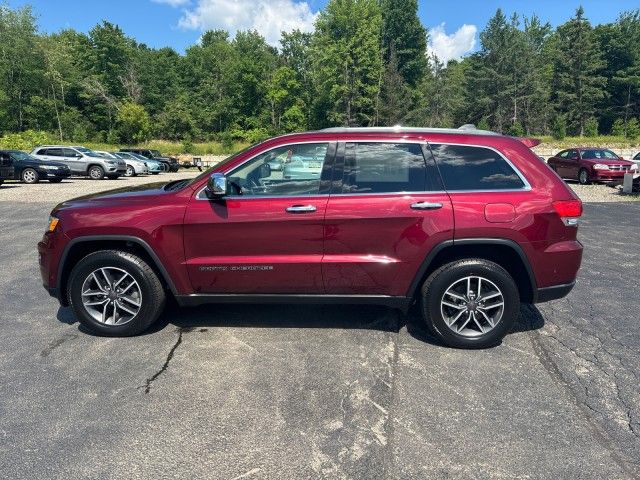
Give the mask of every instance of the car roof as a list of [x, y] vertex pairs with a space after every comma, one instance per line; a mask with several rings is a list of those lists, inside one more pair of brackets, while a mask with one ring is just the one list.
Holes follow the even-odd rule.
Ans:
[[401, 134], [405, 133], [420, 134], [438, 133], [480, 135], [502, 136], [499, 133], [486, 130], [480, 130], [470, 123], [457, 128], [432, 128], [396, 126], [392, 127], [333, 127], [320, 130], [317, 132], [336, 133], [396, 133]]
[[34, 148], [87, 148], [85, 147], [78, 145], [41, 145], [37, 147]]

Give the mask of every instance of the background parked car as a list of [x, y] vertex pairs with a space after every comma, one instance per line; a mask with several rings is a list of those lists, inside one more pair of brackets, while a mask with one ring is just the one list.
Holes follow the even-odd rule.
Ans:
[[142, 162], [146, 164], [148, 170], [147, 174], [148, 173], [156, 175], [164, 171], [164, 165], [160, 162], [151, 159], [147, 159], [140, 155], [129, 152], [110, 152], [118, 158], [122, 159], [126, 162], [129, 160], [134, 160]]
[[14, 171], [13, 162], [9, 155], [6, 151], [0, 151], [0, 186], [4, 183], [5, 180], [13, 179]]
[[52, 183], [58, 183], [71, 176], [71, 172], [68, 166], [60, 162], [44, 161], [36, 158], [24, 152], [17, 150], [0, 150], [0, 162], [7, 160], [12, 164], [13, 170], [12, 179], [19, 180], [29, 184], [37, 183], [40, 180], [47, 180]]
[[30, 154], [39, 160], [56, 161], [67, 165], [70, 169], [73, 175], [84, 176], [88, 176], [92, 179], [97, 180], [103, 179], [105, 176], [110, 179], [116, 179], [126, 173], [126, 164], [123, 160], [106, 158], [90, 149], [80, 146], [47, 145], [35, 148]]
[[113, 153], [105, 151], [96, 150], [96, 152], [108, 158], [120, 160], [124, 160], [126, 164], [126, 171], [125, 176], [130, 177], [136, 176], [140, 174], [149, 174], [148, 168], [146, 162], [135, 159], [122, 159]]
[[143, 156], [148, 159], [153, 159], [159, 161], [165, 165], [166, 171], [173, 172], [177, 172], [180, 167], [178, 160], [176, 158], [163, 156], [158, 150], [147, 149], [131, 148], [123, 148], [119, 150], [122, 152], [127, 152], [136, 153]]
[[575, 148], [562, 151], [548, 160], [548, 164], [561, 177], [567, 179], [578, 180], [580, 184], [587, 184], [593, 181], [612, 184], [621, 184], [625, 174], [637, 168], [635, 163], [623, 159], [610, 150], [595, 148]]

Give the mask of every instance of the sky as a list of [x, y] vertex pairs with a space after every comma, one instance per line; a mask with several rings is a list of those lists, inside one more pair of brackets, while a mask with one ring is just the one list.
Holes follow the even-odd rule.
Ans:
[[[33, 6], [41, 31], [52, 33], [69, 27], [86, 33], [97, 23], [106, 20], [119, 25], [127, 35], [151, 47], [158, 48], [168, 46], [181, 52], [198, 41], [204, 30], [222, 28], [234, 34], [236, 30], [257, 29], [271, 44], [277, 46], [281, 30], [288, 31], [296, 28], [311, 32], [318, 11], [326, 5], [327, 0], [61, 0], [8, 0], [9, 6], [14, 8], [28, 4]], [[429, 49], [444, 61], [461, 57], [476, 50], [479, 44], [479, 33], [499, 7], [509, 15], [514, 12], [529, 16], [534, 14], [556, 26], [569, 19], [581, 3], [585, 9], [587, 16], [593, 24], [613, 22], [621, 12], [639, 7], [638, 0], [507, 0], [474, 0], [436, 1], [419, 0], [419, 16], [430, 33]]]

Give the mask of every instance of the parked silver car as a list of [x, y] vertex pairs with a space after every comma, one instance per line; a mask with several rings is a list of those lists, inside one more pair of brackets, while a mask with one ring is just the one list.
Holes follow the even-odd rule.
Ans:
[[128, 152], [109, 152], [118, 158], [122, 159], [126, 162], [131, 159], [132, 160], [136, 160], [142, 162], [146, 164], [148, 169], [148, 173], [156, 175], [164, 171], [164, 167], [162, 163], [154, 160], [148, 159], [140, 155]]
[[35, 148], [30, 154], [38, 159], [63, 163], [69, 167], [73, 175], [82, 176], [87, 176], [95, 180], [99, 180], [105, 177], [115, 179], [126, 174], [126, 164], [123, 160], [115, 158], [108, 158], [90, 149], [80, 146], [48, 145], [44, 145]]
[[126, 164], [126, 171], [125, 176], [130, 177], [136, 176], [139, 174], [148, 174], [149, 170], [146, 163], [135, 159], [128, 159], [119, 157], [117, 154], [105, 151], [96, 150], [96, 152], [106, 157], [107, 158], [124, 160]]

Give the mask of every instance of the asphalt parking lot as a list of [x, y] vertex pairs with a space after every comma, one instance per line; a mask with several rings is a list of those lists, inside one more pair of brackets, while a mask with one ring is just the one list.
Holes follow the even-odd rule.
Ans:
[[634, 478], [640, 475], [640, 338], [638, 281], [640, 268], [640, 203], [587, 204], [579, 236], [587, 248], [578, 285], [569, 298], [537, 307], [523, 306], [519, 324], [500, 346], [486, 351], [461, 351], [440, 347], [423, 330], [415, 312], [406, 317], [390, 309], [374, 307], [211, 306], [194, 309], [170, 308], [152, 333], [129, 339], [99, 338], [81, 329], [69, 309], [62, 308], [41, 288], [35, 246], [45, 227], [53, 199], [46, 196], [46, 203], [20, 203], [0, 197], [0, 326], [0, 470], [5, 478], [219, 478], [229, 479], [316, 478]]

